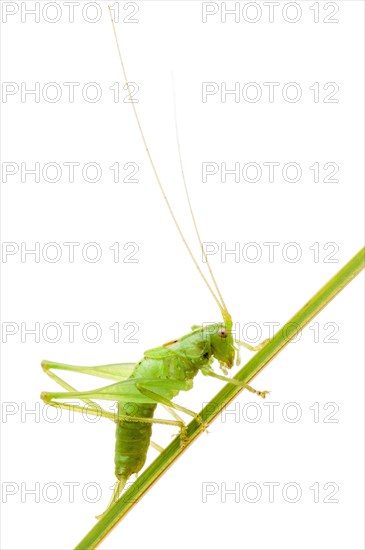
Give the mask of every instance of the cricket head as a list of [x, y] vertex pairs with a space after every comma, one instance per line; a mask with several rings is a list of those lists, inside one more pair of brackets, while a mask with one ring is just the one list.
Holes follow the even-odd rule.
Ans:
[[232, 322], [230, 319], [223, 322], [208, 326], [212, 354], [220, 363], [222, 368], [230, 369], [233, 366], [235, 358], [235, 350], [232, 332]]

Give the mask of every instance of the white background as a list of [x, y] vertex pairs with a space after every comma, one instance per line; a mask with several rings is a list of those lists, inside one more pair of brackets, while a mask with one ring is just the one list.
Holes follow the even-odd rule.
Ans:
[[[22, 263], [20, 252], [3, 258], [3, 323], [19, 329], [2, 348], [2, 477], [3, 487], [2, 542], [3, 549], [64, 549], [74, 547], [94, 523], [94, 516], [105, 509], [113, 482], [114, 427], [107, 419], [92, 423], [79, 416], [72, 423], [66, 413], [56, 422], [47, 421], [55, 416], [39, 400], [40, 391], [57, 389], [41, 370], [42, 358], [83, 365], [139, 360], [145, 350], [187, 333], [192, 324], [220, 320], [219, 310], [203, 285], [180, 242], [155, 183], [128, 103], [114, 103], [110, 86], [122, 79], [106, 3], [99, 2], [101, 20], [91, 24], [82, 15], [83, 2], [75, 8], [75, 22], [69, 23], [69, 10], [62, 1], [40, 14], [40, 22], [20, 10], [34, 8], [34, 2], [3, 2], [3, 81], [29, 87], [56, 82], [63, 93], [57, 102], [16, 93], [3, 99], [3, 162], [33, 163], [96, 162], [102, 167], [102, 177], [95, 184], [84, 180], [79, 169], [70, 184], [65, 167], [59, 182], [35, 181], [31, 174], [21, 183], [20, 172], [3, 183], [3, 241], [30, 247], [56, 242], [63, 253], [58, 263], [28, 255]], [[275, 8], [273, 23], [263, 2], [238, 2], [238, 21], [231, 15], [222, 23], [222, 7], [203, 24], [201, 2], [136, 2], [135, 23], [122, 22], [135, 8], [120, 1], [118, 31], [130, 80], [139, 84], [138, 106], [148, 142], [169, 196], [189, 238], [193, 238], [181, 184], [175, 138], [171, 71], [175, 78], [180, 137], [193, 203], [204, 240], [246, 251], [240, 258], [212, 256], [212, 263], [231, 315], [242, 326], [255, 322], [263, 328], [261, 339], [268, 336], [263, 322], [285, 323], [362, 246], [363, 140], [363, 5], [361, 1], [282, 3]], [[101, 548], [363, 549], [363, 443], [362, 280], [359, 276], [316, 319], [319, 341], [308, 327], [297, 342], [288, 346], [255, 381], [255, 387], [272, 390], [267, 403], [276, 402], [274, 422], [269, 422], [267, 405], [244, 391], [230, 409], [237, 412], [217, 420], [102, 543]], [[202, 162], [259, 163], [264, 170], [260, 181], [221, 182], [218, 174], [202, 184]], [[202, 102], [202, 82], [227, 83], [227, 87], [256, 82], [263, 94], [258, 102], [223, 100], [219, 93]], [[222, 385], [198, 376], [193, 391], [179, 396], [178, 401], [198, 411]], [[139, 183], [113, 182], [111, 164], [137, 162]], [[314, 182], [312, 164], [338, 163], [337, 182]], [[21, 335], [21, 322], [25, 328], [57, 323], [61, 330], [57, 343], [51, 330], [36, 343], [34, 335]], [[122, 258], [133, 249], [123, 250], [125, 243], [138, 243], [137, 263], [114, 262], [110, 246], [120, 242]], [[290, 161], [300, 165], [304, 174], [297, 183], [282, 180], [281, 167]], [[103, 256], [95, 264], [82, 258], [81, 249], [89, 242], [98, 242]], [[84, 99], [80, 91], [90, 81], [102, 87], [102, 98], [95, 104]], [[282, 89], [289, 82], [297, 82], [303, 95], [296, 103], [283, 100]], [[99, 324], [102, 334], [98, 342], [87, 343], [80, 330], [90, 322]], [[291, 482], [300, 485], [302, 497], [294, 504], [282, 497], [283, 486]], [[261, 499], [252, 504], [243, 495], [246, 483], [256, 483], [262, 491]], [[296, 263], [283, 258], [286, 243], [295, 242], [302, 254]], [[137, 343], [124, 342], [127, 322], [138, 323]], [[256, 263], [247, 261], [247, 242], [254, 242], [263, 255]], [[269, 183], [263, 162], [280, 162], [274, 182]], [[336, 104], [322, 101], [332, 89], [322, 90], [329, 81], [337, 83]], [[83, 498], [88, 483], [101, 487], [101, 499], [92, 504], [93, 489]], [[155, 430], [154, 440], [169, 443], [173, 430]], [[324, 484], [338, 484], [337, 503], [323, 502], [332, 492]], [[203, 502], [203, 484], [209, 481], [218, 491]], [[64, 82], [80, 82], [71, 104]], [[64, 242], [80, 242], [71, 264]], [[263, 82], [279, 82], [272, 103]], [[296, 412], [286, 404], [293, 402], [302, 415], [296, 423], [283, 418]], [[115, 344], [110, 326], [120, 322], [122, 340]], [[278, 482], [273, 503], [268, 498], [267, 482]], [[70, 344], [66, 322], [80, 323]], [[267, 242], [278, 242], [273, 262], [269, 262]], [[223, 484], [241, 492], [222, 499]], [[79, 377], [77, 388], [90, 388], [95, 381]], [[91, 20], [97, 14], [92, 4], [84, 14]], [[319, 102], [309, 87], [319, 82]], [[256, 423], [246, 420], [258, 411], [263, 415]], [[321, 487], [317, 504], [310, 486]], [[314, 262], [313, 243], [319, 243], [319, 258]], [[313, 403], [318, 403], [319, 422], [314, 421]], [[69, 483], [78, 483], [70, 503]], [[325, 416], [335, 410], [333, 423], [324, 422]], [[334, 262], [325, 261], [335, 245]], [[38, 488], [39, 498], [25, 491]], [[330, 337], [335, 323], [339, 332]], [[324, 17], [340, 21], [324, 23]]]

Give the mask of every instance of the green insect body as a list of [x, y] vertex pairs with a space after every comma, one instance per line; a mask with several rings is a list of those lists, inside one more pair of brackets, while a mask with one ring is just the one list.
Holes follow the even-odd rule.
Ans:
[[[156, 391], [161, 395], [161, 388], [156, 384], [145, 382], [150, 379], [181, 382], [181, 389], [188, 390], [192, 388], [192, 380], [198, 373], [200, 369], [209, 369], [214, 358], [218, 359], [225, 366], [229, 368], [233, 365], [235, 350], [232, 336], [224, 324], [217, 324], [192, 332], [178, 340], [146, 352], [131, 374], [130, 379], [145, 385], [152, 390], [156, 386]], [[151, 438], [152, 424], [140, 422], [135, 423], [122, 421], [117, 421], [115, 456], [115, 474], [119, 481], [126, 482], [131, 475], [139, 472], [144, 465]], [[118, 414], [125, 414], [128, 408], [133, 411], [129, 416], [140, 418], [152, 418], [157, 405], [152, 403], [118, 403]], [[168, 388], [163, 393], [163, 397], [171, 400], [178, 395], [180, 390]]]
[[[255, 348], [232, 337], [232, 320], [216, 282], [202, 243], [193, 212], [185, 179], [176, 124], [176, 135], [183, 182], [192, 219], [203, 257], [211, 278], [213, 285], [208, 282], [184, 237], [167, 198], [149, 150], [141, 125], [135, 104], [131, 102], [138, 128], [153, 172], [172, 219], [185, 246], [195, 266], [220, 310], [223, 322], [202, 326], [193, 326], [191, 332], [178, 339], [145, 352], [143, 358], [137, 363], [123, 363], [90, 367], [83, 367], [43, 361], [42, 366], [47, 375], [66, 390], [66, 392], [43, 392], [40, 397], [48, 404], [63, 409], [84, 412], [84, 406], [66, 404], [65, 399], [76, 398], [88, 405], [88, 413], [102, 416], [116, 422], [115, 474], [118, 480], [113, 493], [111, 503], [119, 497], [127, 481], [132, 474], [137, 474], [144, 466], [150, 445], [160, 451], [164, 450], [151, 440], [153, 423], [179, 427], [181, 444], [186, 440], [186, 424], [176, 411], [184, 413], [194, 418], [205, 428], [203, 421], [196, 413], [172, 401], [182, 391], [189, 391], [193, 386], [193, 379], [200, 372], [205, 375], [240, 386], [262, 397], [268, 393], [258, 391], [247, 385], [225, 376], [234, 363], [240, 364], [239, 347], [243, 346], [253, 351], [260, 349], [265, 342]], [[113, 380], [112, 384], [94, 390], [79, 392], [55, 373], [59, 370], [75, 372]], [[117, 413], [113, 413], [101, 408], [93, 399], [117, 402]], [[125, 83], [132, 98], [112, 16], [112, 24]], [[155, 418], [156, 405], [162, 405], [173, 416], [172, 420]], [[218, 374], [212, 369], [213, 361], [217, 360], [224, 375]]]
[[[114, 418], [116, 425], [115, 465], [115, 474], [118, 480], [114, 497], [119, 495], [130, 476], [139, 472], [145, 463], [150, 443], [155, 410], [158, 403], [165, 405], [170, 412], [176, 409], [187, 413], [200, 420], [195, 413], [172, 402], [179, 392], [191, 390], [193, 384], [192, 380], [200, 370], [203, 374], [226, 379], [214, 373], [211, 367], [214, 359], [218, 360], [224, 372], [232, 367], [238, 352], [231, 333], [232, 323], [230, 319], [225, 323], [211, 324], [194, 330], [181, 338], [145, 352], [141, 361], [136, 364], [127, 364], [107, 365], [96, 367], [81, 367], [45, 361], [41, 364], [48, 375], [68, 390], [68, 392], [43, 392], [41, 397], [46, 403], [63, 408], [72, 407], [58, 400], [76, 397], [88, 404], [95, 413], [111, 418], [111, 414], [97, 407], [90, 399], [112, 400], [117, 402], [117, 412]], [[82, 393], [77, 391], [51, 371], [58, 369], [118, 380], [115, 384]], [[173, 421], [160, 420], [161, 423], [178, 425], [181, 431], [181, 441], [184, 445], [184, 424], [175, 413]]]

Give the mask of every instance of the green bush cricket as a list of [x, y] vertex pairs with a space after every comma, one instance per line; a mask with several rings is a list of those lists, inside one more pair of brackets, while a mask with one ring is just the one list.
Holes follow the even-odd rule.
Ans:
[[[194, 215], [185, 179], [177, 129], [176, 134], [182, 179], [194, 227], [204, 259], [210, 274], [212, 285], [208, 282], [190, 248], [181, 230], [167, 197], [146, 141], [135, 103], [131, 101], [135, 118], [154, 176], [179, 234], [194, 264], [221, 312], [222, 321], [204, 326], [193, 326], [190, 333], [170, 342], [144, 352], [143, 358], [137, 363], [124, 363], [90, 367], [73, 366], [44, 360], [42, 366], [47, 375], [64, 388], [67, 392], [42, 392], [41, 396], [44, 402], [52, 406], [83, 413], [84, 407], [65, 403], [59, 400], [77, 398], [88, 406], [88, 413], [110, 419], [116, 423], [115, 468], [116, 482], [110, 505], [120, 496], [129, 478], [140, 471], [144, 466], [150, 444], [159, 451], [163, 449], [151, 440], [153, 423], [179, 427], [182, 446], [186, 438], [186, 424], [177, 413], [182, 412], [196, 419], [204, 431], [205, 427], [200, 417], [194, 412], [172, 401], [182, 391], [187, 391], [193, 388], [193, 379], [198, 373], [241, 386], [264, 398], [267, 392], [259, 391], [226, 376], [234, 364], [240, 362], [239, 348], [243, 346], [253, 351], [261, 348], [264, 343], [254, 347], [233, 338], [232, 330], [233, 322], [217, 284], [203, 246]], [[70, 371], [111, 380], [112, 384], [90, 391], [78, 391], [53, 372], [59, 370]], [[130, 97], [132, 91], [130, 87], [120, 49], [112, 14], [109, 8], [113, 30], [124, 80]], [[115, 414], [101, 408], [93, 399], [117, 402], [117, 413]], [[153, 418], [158, 404], [162, 405], [172, 416], [172, 420]], [[218, 361], [223, 374], [217, 374], [212, 367], [214, 360]]]

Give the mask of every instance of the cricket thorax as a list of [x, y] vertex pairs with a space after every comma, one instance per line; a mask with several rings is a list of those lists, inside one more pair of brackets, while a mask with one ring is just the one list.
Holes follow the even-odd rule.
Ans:
[[132, 377], [149, 377], [179, 380], [191, 380], [196, 376], [200, 369], [210, 366], [215, 358], [228, 369], [233, 366], [235, 354], [232, 335], [225, 322], [196, 328], [191, 332], [178, 339], [169, 342], [159, 347], [146, 351], [143, 359], [137, 366]]
[[196, 375], [197, 371], [203, 367], [210, 366], [212, 362], [216, 359], [228, 369], [233, 366], [235, 355], [235, 351], [232, 334], [230, 329], [226, 323], [218, 323], [197, 328], [188, 334], [178, 340], [165, 344], [164, 348], [176, 357], [175, 368], [178, 370], [183, 370], [185, 374], [185, 378], [191, 378]]

